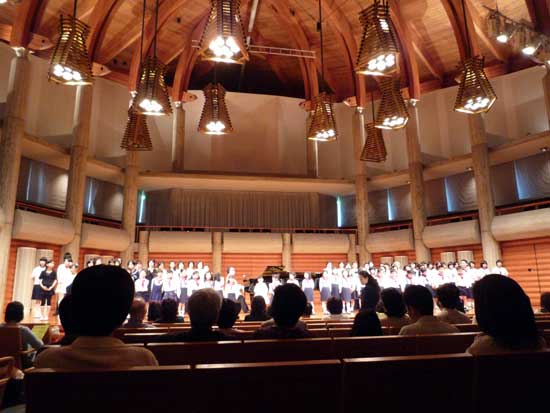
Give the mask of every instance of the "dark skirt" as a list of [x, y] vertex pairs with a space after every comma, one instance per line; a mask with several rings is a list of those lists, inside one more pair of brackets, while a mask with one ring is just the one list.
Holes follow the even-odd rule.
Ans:
[[149, 302], [149, 298], [150, 296], [149, 292], [136, 292], [136, 297], [138, 297], [142, 298], [145, 302]]
[[150, 301], [157, 302], [163, 301], [162, 300], [162, 287], [161, 285], [157, 286], [153, 285], [152, 290], [150, 296]]
[[42, 306], [47, 305], [51, 305], [51, 301], [52, 297], [55, 293], [53, 290], [47, 291], [41, 289], [41, 304]]
[[326, 302], [331, 296], [331, 292], [329, 287], [323, 287], [321, 290], [321, 301], [322, 301]]
[[460, 296], [464, 297], [471, 298], [473, 297], [472, 290], [471, 288], [465, 287], [457, 287], [459, 288]]
[[349, 288], [344, 287], [342, 290], [341, 297], [342, 301], [348, 302], [352, 300], [351, 291], [351, 289]]
[[180, 291], [180, 303], [185, 304], [188, 302], [188, 289], [186, 288], [182, 288]]
[[314, 300], [314, 292], [313, 288], [305, 288], [304, 291], [304, 293], [306, 297], [308, 302], [313, 302]]
[[35, 285], [33, 286], [32, 295], [32, 300], [40, 300], [41, 298], [41, 293], [42, 289], [41, 289], [40, 285]]
[[228, 299], [236, 302], [237, 300], [236, 295], [233, 293], [228, 293], [227, 296]]
[[338, 299], [340, 298], [339, 285], [337, 284], [332, 284], [331, 287], [331, 297], [337, 298]]
[[172, 299], [176, 301], [178, 300], [177, 293], [173, 291], [168, 291], [170, 292], [165, 292], [163, 296], [163, 299]]

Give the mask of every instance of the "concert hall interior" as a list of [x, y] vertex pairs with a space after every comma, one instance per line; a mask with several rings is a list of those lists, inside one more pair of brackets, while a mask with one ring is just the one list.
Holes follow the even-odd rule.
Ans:
[[550, 0], [0, 0], [0, 317], [0, 410], [12, 411], [161, 411], [178, 406], [202, 413], [220, 408], [273, 412], [324, 411], [333, 413], [365, 408], [368, 402], [381, 411], [515, 411], [546, 405], [544, 385], [550, 363], [550, 161]]

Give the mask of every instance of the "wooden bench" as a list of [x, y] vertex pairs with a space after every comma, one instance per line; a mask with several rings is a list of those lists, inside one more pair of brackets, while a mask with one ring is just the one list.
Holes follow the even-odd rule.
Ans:
[[13, 357], [1, 357], [0, 360], [0, 406], [2, 406], [3, 399], [8, 382], [12, 376], [12, 373], [15, 366], [15, 361]]
[[[311, 411], [338, 412], [341, 398], [340, 374], [342, 365], [338, 360], [326, 361], [217, 365], [200, 365], [193, 369], [188, 366], [145, 368], [81, 372], [55, 372], [49, 369], [37, 369], [26, 375], [27, 412], [32, 413], [52, 412], [51, 395], [63, 389], [63, 396], [55, 399], [55, 411], [84, 413], [101, 411], [142, 413], [176, 411], [199, 413], [248, 410], [253, 412], [300, 413]], [[330, 398], [320, 397], [319, 391], [328, 383], [334, 383]]]
[[13, 357], [16, 367], [20, 369], [24, 369], [24, 358], [30, 356], [36, 352], [34, 349], [28, 350], [23, 347], [21, 332], [20, 327], [2, 327], [0, 330], [0, 357]]

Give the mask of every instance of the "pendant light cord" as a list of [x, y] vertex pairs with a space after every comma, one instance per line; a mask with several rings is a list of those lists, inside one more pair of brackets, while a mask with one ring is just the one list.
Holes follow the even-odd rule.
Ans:
[[472, 49], [471, 45], [469, 32], [467, 20], [466, 9], [465, 4], [465, 0], [462, 0], [462, 6], [464, 22], [465, 30], [466, 41], [467, 43], [466, 58], [470, 58], [472, 53]]
[[79, 1], [75, 0], [73, 4], [73, 17], [76, 21], [77, 13], [77, 2]]
[[371, 92], [371, 97], [372, 115], [372, 120], [374, 124], [375, 122], [376, 117], [375, 114], [375, 103], [374, 96], [374, 92], [375, 91]]
[[154, 56], [156, 59], [157, 55], [157, 44], [158, 28], [158, 24], [159, 4], [159, 0], [156, 0], [155, 20], [155, 27], [154, 46]]
[[140, 64], [143, 64], [143, 51], [144, 33], [145, 17], [147, 0], [143, 0], [142, 16], [141, 29], [141, 33], [140, 52]]
[[324, 45], [322, 17], [322, 11], [321, 0], [318, 1], [319, 11], [319, 21], [318, 26], [319, 24], [320, 40], [321, 62], [321, 76], [322, 82], [321, 87], [321, 91], [324, 91], [325, 85], [325, 77], [324, 56]]

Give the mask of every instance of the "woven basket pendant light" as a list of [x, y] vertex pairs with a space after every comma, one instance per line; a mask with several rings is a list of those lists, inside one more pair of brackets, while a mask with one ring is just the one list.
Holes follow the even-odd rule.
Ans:
[[[145, 59], [144, 62], [142, 58], [140, 77], [137, 91], [136, 102], [136, 111], [138, 114], [152, 116], [161, 116], [171, 114], [172, 110], [168, 93], [168, 89], [165, 83], [166, 66], [158, 59], [157, 55], [159, 0], [156, 0], [155, 17], [155, 34], [153, 42], [153, 55]], [[145, 12], [146, 0], [144, 0], [144, 9], [142, 19], [142, 48], [143, 46], [144, 18]]]
[[86, 45], [86, 41], [90, 28], [84, 23], [76, 18], [77, 4], [75, 0], [74, 5], [73, 16], [65, 17], [61, 16], [59, 24], [59, 38], [53, 52], [50, 62], [48, 77], [50, 80], [60, 84], [69, 85], [87, 85], [93, 83], [92, 71], [89, 57]]
[[382, 131], [380, 128], [375, 127], [375, 117], [374, 98], [374, 94], [371, 94], [372, 99], [371, 103], [372, 109], [372, 115], [373, 121], [365, 125], [366, 138], [365, 143], [360, 156], [360, 161], [367, 161], [379, 163], [387, 160], [387, 151], [386, 149]]
[[241, 64], [249, 60], [249, 56], [244, 35], [244, 30], [240, 13], [240, 0], [211, 0], [211, 8], [209, 18], [200, 40], [199, 47], [199, 54], [202, 60], [229, 63], [234, 63]]
[[198, 132], [209, 135], [224, 135], [232, 133], [233, 129], [230, 118], [225, 99], [226, 91], [224, 87], [218, 83], [210, 83], [203, 90], [205, 101], [198, 128]]
[[135, 109], [135, 100], [134, 100], [128, 111], [128, 119], [121, 145], [121, 148], [130, 151], [152, 151], [153, 148], [147, 124], [146, 116], [138, 114]]
[[375, 0], [372, 5], [360, 13], [360, 21], [363, 27], [363, 33], [355, 70], [357, 74], [376, 76], [391, 76], [399, 70], [398, 60], [399, 58], [399, 50], [394, 28], [390, 16], [388, 3]]
[[409, 119], [408, 111], [400, 90], [400, 78], [383, 78], [380, 83], [380, 89], [382, 94], [381, 103], [377, 115], [375, 125], [376, 128], [392, 130], [396, 130], [405, 127]]
[[[323, 142], [327, 142], [334, 141], [338, 138], [338, 134], [334, 112], [332, 96], [322, 90], [318, 95], [313, 97], [311, 101], [312, 114], [310, 126], [307, 132], [307, 139]], [[321, 62], [322, 88], [325, 84], [324, 50], [323, 35], [322, 14], [321, 1], [319, 0], [319, 20], [318, 24], [320, 36]]]
[[464, 21], [465, 33], [467, 41], [467, 50], [466, 48], [467, 57], [463, 63], [463, 67], [457, 96], [454, 107], [454, 111], [470, 114], [479, 114], [489, 111], [495, 102], [497, 97], [484, 71], [484, 58], [481, 56], [471, 56], [471, 49], [470, 38], [464, 0], [462, 0], [462, 9], [464, 17]]

